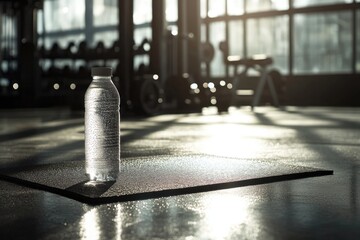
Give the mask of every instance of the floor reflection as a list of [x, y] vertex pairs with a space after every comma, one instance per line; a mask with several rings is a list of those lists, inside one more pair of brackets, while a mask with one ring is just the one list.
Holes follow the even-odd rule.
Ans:
[[93, 208], [85, 213], [82, 218], [80, 222], [80, 226], [79, 233], [81, 239], [87, 240], [91, 239], [92, 240], [96, 240], [101, 239], [101, 229], [100, 224], [99, 213], [97, 208]]
[[[232, 233], [237, 232], [241, 226], [252, 226], [252, 229], [256, 228], [256, 224], [254, 218], [252, 208], [252, 204], [251, 199], [229, 193], [220, 193], [210, 194], [202, 198], [202, 202], [204, 210], [204, 214], [201, 223], [201, 230], [197, 235], [210, 239], [224, 239], [232, 235]], [[250, 234], [246, 235], [250, 238], [256, 238], [256, 230]]]
[[122, 219], [123, 219], [121, 214], [122, 210], [122, 208], [120, 204], [119, 204], [115, 206], [115, 210], [116, 214], [113, 220], [115, 222], [116, 236], [114, 239], [119, 240], [123, 239], [122, 238], [122, 227], [123, 229], [122, 223]]
[[123, 222], [123, 209], [121, 204], [109, 204], [95, 207], [91, 207], [87, 205], [83, 205], [84, 213], [79, 222], [79, 238], [84, 240], [115, 239], [122, 239], [122, 232], [124, 227]]

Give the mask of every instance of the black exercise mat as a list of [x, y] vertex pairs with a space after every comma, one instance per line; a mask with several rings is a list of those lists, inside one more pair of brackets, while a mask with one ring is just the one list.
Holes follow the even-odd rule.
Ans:
[[284, 164], [270, 161], [247, 160], [201, 155], [192, 155], [190, 156], [160, 156], [144, 158], [131, 158], [123, 159], [121, 163], [121, 172], [116, 182], [109, 182], [95, 185], [87, 181], [84, 168], [84, 162], [77, 161], [59, 164], [42, 165], [20, 169], [0, 170], [0, 179], [9, 181], [29, 187], [47, 191], [90, 204], [100, 204], [113, 202], [145, 199], [216, 190], [228, 188], [259, 184], [333, 174], [333, 171]]

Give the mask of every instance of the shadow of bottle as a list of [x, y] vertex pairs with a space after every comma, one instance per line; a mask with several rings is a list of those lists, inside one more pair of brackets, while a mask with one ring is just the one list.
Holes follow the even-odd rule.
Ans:
[[94, 198], [98, 198], [110, 188], [115, 182], [116, 181], [100, 182], [88, 181], [84, 181], [69, 187], [65, 190], [69, 191], [86, 196], [87, 197]]

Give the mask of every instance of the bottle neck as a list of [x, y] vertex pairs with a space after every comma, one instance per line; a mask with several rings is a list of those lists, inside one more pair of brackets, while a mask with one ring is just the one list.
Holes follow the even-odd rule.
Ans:
[[111, 80], [111, 76], [93, 76], [93, 78], [92, 76], [93, 80]]

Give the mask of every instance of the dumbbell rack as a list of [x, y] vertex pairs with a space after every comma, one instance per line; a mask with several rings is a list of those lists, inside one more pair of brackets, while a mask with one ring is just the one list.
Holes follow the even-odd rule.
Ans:
[[[110, 64], [113, 68], [113, 80], [119, 91], [122, 98], [122, 102], [126, 103], [126, 108], [135, 110], [140, 109], [141, 112], [148, 112], [152, 109], [143, 105], [141, 99], [149, 96], [143, 96], [142, 91], [144, 83], [149, 81], [153, 76], [148, 66], [141, 64], [138, 69], [135, 69], [132, 78], [133, 78], [128, 87], [125, 87], [126, 82], [121, 80], [120, 50], [119, 41], [115, 41], [111, 48], [106, 48], [100, 40], [94, 48], [89, 48], [84, 40], [76, 47], [74, 43], [69, 42], [67, 47], [63, 49], [55, 42], [49, 50], [41, 46], [38, 50], [40, 58], [39, 64], [43, 67], [45, 61], [50, 61], [50, 66], [45, 70], [41, 67], [41, 85], [43, 98], [57, 99], [57, 103], [64, 103], [69, 104], [74, 108], [83, 108], [83, 100], [85, 92], [91, 81], [91, 74], [90, 70], [92, 66], [109, 66], [108, 62], [117, 62], [115, 67]], [[138, 55], [150, 55], [151, 43], [146, 39], [138, 46], [134, 45], [132, 50], [133, 56]], [[58, 61], [68, 61], [72, 64], [66, 64], [60, 68], [55, 66]], [[76, 67], [77, 60], [83, 62], [80, 66]], [[130, 90], [128, 94], [125, 94], [126, 89]], [[124, 97], [129, 95], [129, 100]], [[64, 102], [64, 97], [68, 101]], [[146, 86], [150, 86], [147, 82]], [[151, 85], [151, 88], [155, 87]]]
[[[120, 49], [118, 41], [115, 41], [110, 49], [105, 47], [102, 41], [98, 42], [95, 48], [89, 48], [84, 40], [78, 44], [77, 50], [74, 42], [69, 42], [67, 47], [63, 49], [55, 42], [49, 50], [42, 47], [39, 48], [39, 64], [41, 68], [41, 86], [42, 96], [46, 98], [58, 98], [58, 101], [64, 101], [64, 96], [68, 101], [67, 103], [76, 108], [82, 108], [84, 94], [91, 81], [91, 74], [90, 70], [92, 66], [106, 66], [109, 61], [117, 62], [117, 65], [114, 69], [113, 79], [115, 84], [119, 88], [119, 71], [120, 67], [119, 60]], [[62, 61], [67, 63], [61, 67], [57, 67], [57, 63]], [[46, 69], [42, 68], [46, 65], [45, 62], [50, 63], [50, 67]], [[77, 64], [80, 60], [81, 64]]]

